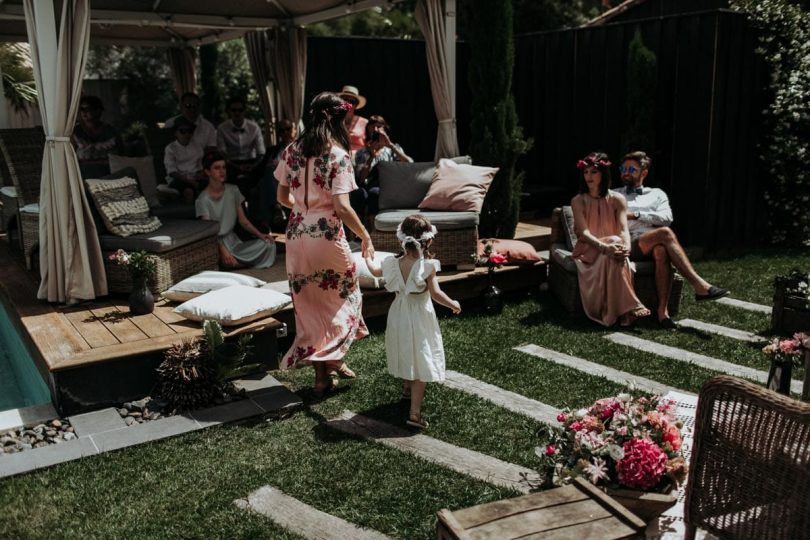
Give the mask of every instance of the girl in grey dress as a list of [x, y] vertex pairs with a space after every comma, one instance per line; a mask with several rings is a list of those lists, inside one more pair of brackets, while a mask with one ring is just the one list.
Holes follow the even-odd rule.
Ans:
[[[208, 178], [208, 186], [198, 197], [195, 204], [197, 217], [201, 219], [219, 221], [220, 225], [219, 236], [219, 256], [221, 265], [227, 267], [248, 266], [258, 268], [265, 268], [271, 266], [275, 260], [276, 248], [272, 234], [264, 234], [254, 227], [247, 218], [241, 205], [244, 199], [237, 186], [225, 183], [226, 177], [226, 163], [224, 154], [215, 151], [207, 153], [203, 159], [203, 169]], [[246, 231], [256, 236], [257, 240], [242, 241], [234, 231], [237, 220]]]

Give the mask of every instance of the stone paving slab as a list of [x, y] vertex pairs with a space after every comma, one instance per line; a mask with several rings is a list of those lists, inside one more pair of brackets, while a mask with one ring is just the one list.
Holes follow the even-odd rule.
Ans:
[[257, 405], [262, 408], [264, 412], [281, 411], [283, 412], [293, 410], [303, 406], [303, 402], [299, 395], [292, 392], [284, 386], [270, 388], [263, 390], [256, 394], [250, 394], [250, 399]]
[[0, 457], [0, 478], [7, 477], [31, 471], [37, 469], [48, 467], [61, 463], [97, 454], [98, 450], [89, 436], [57, 444], [50, 445]]
[[238, 421], [249, 417], [263, 414], [265, 411], [250, 399], [246, 399], [229, 403], [193, 412], [189, 415], [202, 427], [208, 427], [224, 423]]
[[764, 305], [748, 302], [727, 297], [716, 300], [715, 302], [725, 305], [738, 308], [769, 315], [772, 313], [772, 307]]
[[109, 431], [127, 428], [128, 427], [115, 408], [107, 408], [101, 410], [75, 415], [68, 418], [75, 431], [78, 436], [83, 437]]
[[201, 428], [194, 418], [184, 415], [176, 415], [131, 426], [124, 429], [103, 432], [90, 436], [100, 452], [106, 452], [161, 439], [193, 431]]
[[27, 425], [42, 423], [48, 420], [58, 418], [58, 414], [52, 404], [47, 403], [21, 408], [8, 410], [0, 412], [0, 432], [5, 431]]
[[755, 333], [714, 324], [692, 319], [681, 319], [675, 323], [680, 327], [689, 328], [734, 339], [751, 343], [764, 343], [769, 339]]
[[234, 381], [235, 386], [240, 390], [244, 389], [250, 396], [260, 393], [278, 388], [287, 388], [271, 375], [267, 374], [260, 378], [250, 377]]

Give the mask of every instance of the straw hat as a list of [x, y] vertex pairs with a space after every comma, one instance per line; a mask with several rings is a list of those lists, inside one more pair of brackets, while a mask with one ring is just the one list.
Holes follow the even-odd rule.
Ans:
[[345, 85], [340, 92], [335, 93], [340, 97], [345, 99], [350, 98], [358, 101], [358, 103], [355, 107], [356, 110], [364, 107], [367, 101], [365, 97], [359, 94], [358, 89], [354, 86], [349, 85]]

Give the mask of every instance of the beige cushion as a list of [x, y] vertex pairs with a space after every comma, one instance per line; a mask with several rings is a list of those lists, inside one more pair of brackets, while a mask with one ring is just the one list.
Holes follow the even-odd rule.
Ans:
[[242, 285], [233, 285], [228, 287], [206, 293], [188, 301], [175, 308], [174, 312], [188, 319], [196, 321], [215, 320], [223, 326], [232, 326], [247, 323], [261, 318], [268, 317], [290, 305], [292, 301], [291, 297], [270, 289], [249, 287]]
[[421, 211], [414, 209], [408, 210], [387, 210], [378, 214], [375, 216], [374, 225], [376, 231], [385, 232], [395, 232], [399, 224], [407, 217], [411, 215], [421, 214], [428, 218], [438, 231], [475, 229], [479, 222], [479, 214], [474, 212], [442, 211]]
[[114, 172], [126, 168], [131, 167], [137, 172], [137, 180], [143, 195], [146, 199], [149, 207], [161, 206], [158, 197], [157, 184], [153, 160], [153, 156], [133, 157], [121, 156], [113, 154], [109, 154], [109, 161], [110, 171]]
[[[384, 287], [385, 282], [382, 277], [375, 277], [369, 270], [361, 252], [356, 252], [351, 254], [356, 266], [356, 270], [358, 277], [358, 281], [361, 288], [378, 289]], [[395, 254], [387, 252], [375, 251], [375, 262], [379, 265], [386, 258]]]
[[153, 232], [162, 226], [159, 219], [149, 215], [149, 209], [146, 199], [140, 194], [136, 180], [128, 177], [118, 179], [106, 180], [86, 180], [87, 188], [105, 226], [110, 233], [125, 237], [135, 234]]
[[426, 196], [418, 207], [422, 209], [464, 211], [480, 213], [488, 188], [499, 168], [495, 168], [461, 164], [448, 159], [441, 159], [436, 174]]
[[162, 293], [162, 296], [168, 300], [182, 302], [195, 298], [211, 291], [220, 289], [234, 285], [241, 285], [249, 287], [262, 287], [267, 283], [252, 276], [230, 272], [208, 271], [204, 271], [200, 273], [185, 279], [174, 285]]

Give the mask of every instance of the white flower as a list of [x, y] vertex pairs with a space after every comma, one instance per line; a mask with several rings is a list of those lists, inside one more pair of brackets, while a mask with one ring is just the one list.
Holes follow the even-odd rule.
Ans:
[[618, 461], [624, 458], [624, 452], [622, 447], [615, 444], [609, 444], [607, 448], [610, 456], [614, 461]]
[[584, 472], [590, 479], [591, 483], [596, 484], [601, 480], [606, 480], [609, 478], [606, 464], [604, 460], [600, 458], [593, 458], [592, 463], [587, 466], [584, 470]]
[[583, 408], [578, 410], [574, 413], [574, 414], [577, 419], [581, 419], [585, 417], [588, 413], [588, 409]]
[[628, 393], [621, 393], [617, 395], [617, 400], [618, 400], [622, 402], [627, 402], [631, 400], [632, 398], [630, 394]]

